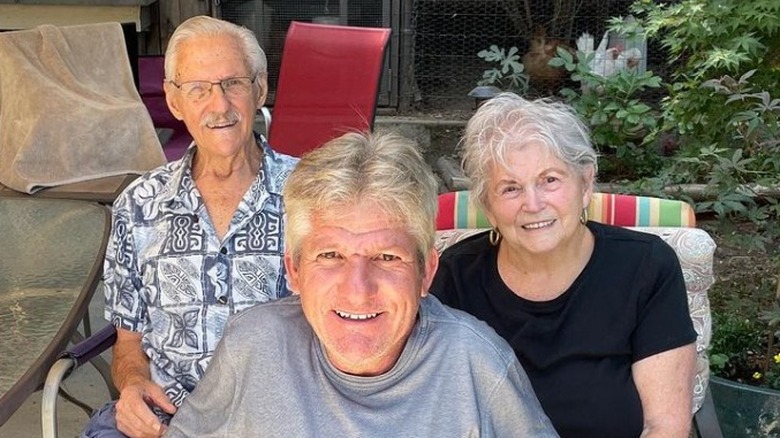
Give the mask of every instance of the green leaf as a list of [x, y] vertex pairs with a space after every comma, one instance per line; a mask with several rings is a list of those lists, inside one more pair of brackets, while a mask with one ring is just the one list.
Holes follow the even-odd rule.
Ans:
[[548, 63], [548, 65], [552, 66], [553, 67], [561, 67], [565, 65], [566, 65], [566, 61], [564, 59], [557, 57], [553, 57], [555, 58], [550, 59]]

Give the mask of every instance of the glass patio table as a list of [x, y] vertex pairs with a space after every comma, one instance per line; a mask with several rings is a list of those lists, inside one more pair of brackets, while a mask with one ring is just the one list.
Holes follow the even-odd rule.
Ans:
[[48, 370], [71, 339], [76, 336], [79, 324], [87, 313], [88, 305], [101, 277], [103, 260], [110, 227], [110, 213], [107, 207], [92, 202], [60, 199], [42, 199], [30, 197], [0, 198], [0, 426], [25, 402], [29, 395], [42, 387]]

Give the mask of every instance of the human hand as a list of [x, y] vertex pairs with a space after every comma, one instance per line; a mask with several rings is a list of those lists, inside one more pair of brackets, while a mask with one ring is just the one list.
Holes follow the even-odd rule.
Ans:
[[170, 401], [160, 386], [148, 380], [143, 380], [125, 386], [120, 393], [120, 397], [116, 405], [116, 420], [119, 431], [132, 438], [159, 438], [165, 432], [166, 427], [152, 411], [152, 407], [157, 407], [170, 414], [175, 413], [176, 408]]

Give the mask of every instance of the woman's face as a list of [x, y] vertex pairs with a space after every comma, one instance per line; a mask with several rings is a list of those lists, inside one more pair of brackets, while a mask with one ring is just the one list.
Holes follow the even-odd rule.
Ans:
[[581, 225], [580, 218], [584, 206], [588, 204], [592, 193], [591, 184], [584, 183], [593, 179], [592, 171], [587, 175], [581, 176], [559, 159], [542, 142], [531, 142], [521, 148], [507, 152], [507, 167], [497, 164], [493, 165], [487, 189], [487, 217], [498, 230], [512, 249], [530, 254], [548, 254], [571, 242]]

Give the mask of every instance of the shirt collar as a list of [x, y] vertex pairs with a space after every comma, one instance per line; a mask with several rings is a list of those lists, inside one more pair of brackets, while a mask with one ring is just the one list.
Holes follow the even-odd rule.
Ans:
[[[264, 137], [258, 133], [254, 133], [257, 146], [262, 149], [262, 159], [258, 177], [264, 172], [272, 172], [260, 180], [266, 191], [280, 196], [283, 188], [283, 181], [287, 178], [281, 178], [279, 172], [284, 168], [275, 164], [280, 158], [272, 149]], [[196, 152], [197, 147], [193, 140], [182, 158], [170, 164], [171, 177], [160, 195], [161, 202], [169, 202], [177, 198], [178, 194], [186, 189], [183, 185], [184, 177], [192, 178], [192, 161]]]

